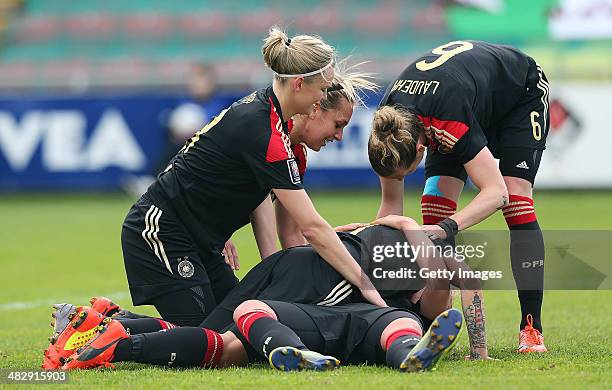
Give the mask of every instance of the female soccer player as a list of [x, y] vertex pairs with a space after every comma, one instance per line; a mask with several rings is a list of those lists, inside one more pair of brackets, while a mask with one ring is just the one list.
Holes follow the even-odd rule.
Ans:
[[[367, 301], [383, 306], [384, 302], [339, 240], [332, 228], [317, 212], [303, 188], [298, 163], [291, 147], [288, 120], [298, 114], [311, 114], [314, 106], [323, 99], [334, 78], [335, 50], [317, 37], [302, 35], [289, 39], [280, 29], [272, 28], [262, 47], [264, 62], [276, 73], [272, 85], [252, 93], [227, 108], [191, 138], [128, 213], [123, 225], [122, 244], [125, 266], [132, 300], [135, 305], [153, 304], [164, 319], [178, 325], [199, 325], [216, 304], [238, 281], [220, 256], [224, 244], [236, 230], [248, 223], [250, 214], [273, 192], [309, 243], [336, 269], [360, 290]], [[216, 298], [211, 285], [217, 290]]]
[[[451, 239], [459, 231], [479, 223], [501, 208], [511, 233], [511, 258], [521, 309], [519, 352], [545, 352], [540, 317], [543, 287], [544, 243], [532, 200], [532, 188], [544, 148], [549, 126], [548, 98], [549, 86], [543, 71], [532, 58], [514, 48], [473, 41], [454, 41], [436, 48], [409, 65], [387, 91], [374, 117], [368, 148], [370, 163], [381, 178], [382, 200], [378, 215], [403, 214], [403, 178], [414, 171], [428, 149], [425, 167], [426, 182], [421, 202], [425, 230], [434, 238]], [[468, 175], [481, 192], [463, 209], [458, 212], [456, 203]], [[500, 159], [498, 168], [494, 158]], [[522, 268], [526, 261], [530, 267]]]
[[[351, 343], [357, 339], [349, 336], [333, 336], [344, 330], [345, 316], [353, 313], [370, 325], [379, 317], [368, 313], [385, 313], [370, 304], [366, 311], [348, 309], [330, 310], [338, 305], [363, 301], [359, 294], [353, 294], [352, 287], [309, 246], [302, 246], [281, 251], [258, 264], [248, 273], [198, 328], [183, 327], [176, 331], [174, 324], [155, 318], [127, 319], [119, 317], [118, 321], [134, 338], [121, 344], [118, 354], [106, 353], [102, 358], [86, 353], [70, 366], [92, 367], [114, 359], [123, 360], [135, 359], [140, 362], [166, 364], [175, 355], [175, 363], [200, 364], [188, 356], [203, 356], [208, 348], [218, 350], [215, 356], [228, 364], [238, 364], [245, 361], [243, 349], [247, 350], [251, 359], [258, 353], [249, 348], [248, 336], [231, 324], [253, 308], [243, 302], [255, 300], [277, 300], [321, 309], [305, 310], [320, 318], [328, 316], [335, 318], [322, 334], [324, 339], [346, 338], [347, 347], [333, 354], [343, 357], [350, 355], [356, 345]], [[471, 359], [488, 359], [488, 352], [486, 344], [484, 304], [479, 286], [456, 278], [449, 280], [427, 278], [422, 289], [420, 280], [415, 280], [413, 287], [405, 283], [380, 291], [389, 306], [412, 311], [418, 314], [422, 329], [427, 329], [435, 317], [451, 307], [450, 283], [460, 287], [462, 304], [470, 342]], [[57, 311], [53, 314], [55, 326], [51, 344], [45, 352], [44, 369], [58, 369], [78, 347], [86, 343], [99, 332], [105, 333], [110, 320], [101, 316], [110, 316], [120, 308], [104, 298], [95, 301], [92, 307], [77, 307], [67, 304], [56, 305]], [[412, 218], [397, 216], [388, 216], [376, 221], [395, 228], [376, 225], [364, 226], [351, 234], [339, 233], [343, 244], [366, 273], [373, 265], [380, 266], [371, 256], [372, 248], [379, 246], [393, 246], [407, 242], [413, 247], [433, 245]], [[415, 257], [417, 267], [431, 269], [446, 269], [446, 262], [427, 250]], [[125, 338], [125, 331], [113, 325], [114, 331], [95, 341], [94, 350], [110, 341], [109, 337]], [[290, 324], [301, 324], [303, 319], [287, 314], [282, 321], [296, 330], [312, 331], [307, 328], [297, 328]], [[141, 351], [136, 355], [126, 354], [123, 347]], [[316, 342], [308, 348], [323, 351]], [[154, 333], [163, 329], [169, 330], [163, 333], [135, 336], [147, 333]], [[452, 261], [449, 269], [457, 270], [457, 262]], [[77, 350], [77, 356], [88, 349]], [[356, 329], [364, 330], [362, 322]], [[234, 334], [226, 333], [229, 328]], [[237, 337], [241, 342], [233, 341]]]
[[195, 367], [210, 368], [246, 365], [251, 362], [269, 361], [272, 367], [284, 371], [307, 370], [329, 370], [339, 366], [340, 361], [329, 354], [341, 357], [345, 362], [353, 364], [373, 363], [382, 364], [401, 371], [413, 372], [433, 369], [438, 361], [457, 343], [463, 320], [460, 312], [455, 309], [446, 310], [436, 318], [425, 335], [420, 320], [414, 313], [393, 307], [382, 308], [369, 304], [354, 304], [330, 307], [271, 301], [250, 300], [243, 303], [234, 312], [235, 324], [223, 333], [218, 333], [205, 328], [189, 327], [170, 328], [166, 331], [131, 335], [119, 321], [108, 318], [91, 340], [66, 360], [60, 369], [64, 370], [112, 367], [114, 362], [128, 361], [173, 367]]

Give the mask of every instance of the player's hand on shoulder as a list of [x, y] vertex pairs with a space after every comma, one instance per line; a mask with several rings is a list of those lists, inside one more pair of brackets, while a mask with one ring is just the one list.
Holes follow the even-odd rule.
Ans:
[[387, 226], [393, 228], [402, 230], [403, 229], [417, 229], [421, 226], [413, 219], [409, 217], [396, 215], [388, 215], [384, 217], [379, 218], [372, 222], [372, 224], [377, 224]]
[[364, 223], [349, 223], [349, 224], [338, 226], [333, 229], [337, 232], [347, 232], [352, 231], [358, 229], [362, 227], [368, 226], [368, 224]]

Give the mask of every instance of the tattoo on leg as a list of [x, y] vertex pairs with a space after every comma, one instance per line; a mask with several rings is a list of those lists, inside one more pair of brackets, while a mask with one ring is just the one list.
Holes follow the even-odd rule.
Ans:
[[[475, 293], [472, 302], [472, 304], [465, 308], [464, 312], [466, 325], [468, 331], [471, 350], [478, 348], [486, 348], [486, 339], [484, 321], [484, 316], [482, 308], [482, 300], [477, 293]], [[476, 358], [480, 357], [478, 353], [472, 353], [472, 358]]]

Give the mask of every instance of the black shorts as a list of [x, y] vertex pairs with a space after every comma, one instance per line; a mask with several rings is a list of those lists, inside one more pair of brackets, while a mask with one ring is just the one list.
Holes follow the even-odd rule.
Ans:
[[264, 300], [275, 312], [279, 321], [296, 332], [306, 347], [311, 350], [338, 358], [344, 363], [353, 364], [369, 363], [374, 364], [384, 363], [384, 353], [380, 345], [380, 337], [384, 329], [392, 322], [400, 318], [410, 318], [420, 323], [419, 317], [414, 313], [401, 309], [390, 307], [383, 308], [364, 303], [355, 303], [346, 305], [325, 307], [325, 306], [283, 302], [268, 300]]
[[[308, 304], [336, 305], [351, 302], [356, 299], [355, 294], [361, 298], [361, 294], [324, 260], [317, 253], [311, 246], [300, 246], [278, 252], [265, 259], [248, 272], [240, 282], [204, 321], [200, 326], [214, 330], [220, 331], [233, 322], [233, 313], [237, 306], [248, 299], [259, 299], [282, 300], [286, 302], [296, 302]], [[349, 251], [356, 259], [360, 254], [360, 250], [342, 240]]]
[[230, 267], [225, 263], [221, 254], [211, 253], [204, 254], [198, 251], [190, 236], [176, 218], [171, 208], [153, 204], [149, 198], [143, 195], [131, 208], [123, 224], [121, 238], [124, 262], [133, 305], [152, 304], [157, 298], [177, 291], [200, 288], [207, 294], [213, 294], [215, 302], [221, 301], [238, 282]]
[[[502, 175], [526, 179], [533, 184], [539, 167], [550, 125], [550, 116], [548, 108], [548, 82], [546, 76], [533, 59], [529, 59], [531, 64], [526, 81], [526, 92], [522, 99], [499, 121], [490, 125], [490, 129], [495, 132], [494, 136], [487, 134], [488, 146], [494, 157], [500, 160], [499, 168]], [[463, 166], [453, 153], [443, 154], [436, 150], [432, 151], [428, 150], [425, 165], [425, 177], [442, 176], [449, 176], [458, 178], [465, 182], [467, 178], [467, 174]]]

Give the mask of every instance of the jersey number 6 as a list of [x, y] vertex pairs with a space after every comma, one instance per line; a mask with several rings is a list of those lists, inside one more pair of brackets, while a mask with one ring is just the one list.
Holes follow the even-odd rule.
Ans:
[[536, 119], [540, 116], [538, 112], [534, 111], [533, 110], [530, 114], [531, 123], [532, 125], [533, 135], [534, 139], [538, 141], [541, 140], [542, 136], [542, 130], [540, 125], [537, 121]]
[[[432, 53], [441, 56], [434, 61], [429, 63], [424, 60], [420, 61], [416, 63], [416, 69], [423, 71], [427, 71], [437, 67], [443, 64], [452, 57], [458, 54], [473, 49], [473, 44], [469, 42], [463, 41], [453, 41], [446, 44], [439, 46], [432, 50]], [[459, 45], [451, 49], [446, 49], [450, 46], [454, 46]]]

